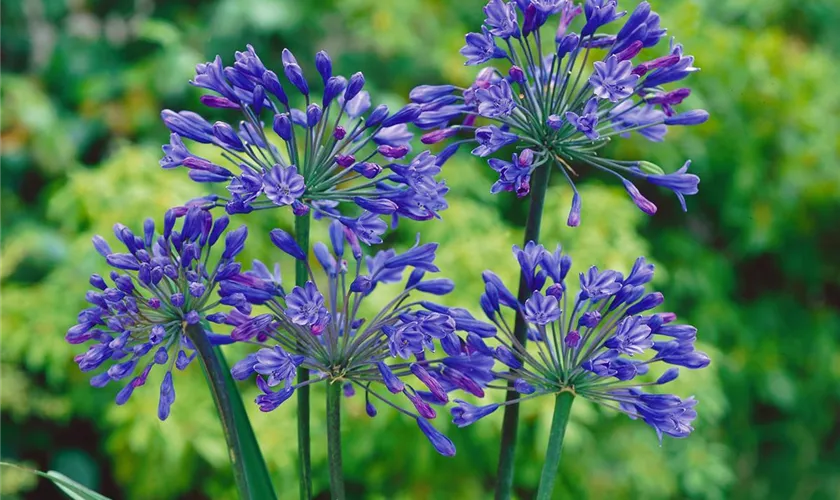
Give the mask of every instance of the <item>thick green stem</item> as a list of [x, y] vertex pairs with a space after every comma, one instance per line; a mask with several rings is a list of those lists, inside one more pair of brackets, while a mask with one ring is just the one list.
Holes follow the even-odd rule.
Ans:
[[326, 411], [327, 425], [328, 455], [329, 463], [331, 500], [345, 500], [344, 481], [342, 470], [341, 442], [340, 423], [340, 408], [342, 392], [341, 382], [329, 383], [327, 389]]
[[574, 399], [573, 393], [565, 391], [560, 393], [556, 396], [555, 407], [549, 439], [539, 485], [536, 498], [538, 500], [550, 500], [552, 495], [560, 461], [564, 437], [570, 414], [571, 407]]
[[214, 402], [218, 410], [227, 444], [230, 459], [235, 481], [241, 498], [259, 500], [276, 498], [267, 469], [240, 397], [227, 365], [219, 349], [213, 347], [204, 333], [204, 329], [200, 324], [186, 326], [185, 333], [194, 346], [208, 382]]
[[[312, 499], [311, 474], [311, 460], [310, 419], [310, 388], [308, 384], [297, 389], [297, 402], [298, 446], [300, 470], [300, 498], [306, 500]], [[308, 257], [309, 248], [310, 214], [295, 217], [295, 240]], [[308, 274], [306, 262], [297, 260], [296, 265], [295, 282], [297, 286], [304, 286], [308, 279]], [[309, 380], [309, 369], [299, 368], [297, 381], [301, 385]]]
[[[496, 500], [510, 500], [513, 482], [515, 449], [516, 449], [519, 408], [519, 404], [510, 404], [505, 407], [503, 422], [501, 446], [497, 471]], [[524, 242], [533, 241], [538, 242], [545, 198], [552, 164], [546, 164], [537, 168], [532, 174], [529, 211], [525, 229]], [[527, 326], [521, 311], [517, 311], [514, 329], [515, 336], [524, 347], [527, 341]], [[529, 292], [524, 275], [520, 275], [518, 298], [520, 303], [524, 303], [529, 297]], [[505, 401], [516, 399], [519, 395], [513, 388], [513, 382], [509, 382]]]

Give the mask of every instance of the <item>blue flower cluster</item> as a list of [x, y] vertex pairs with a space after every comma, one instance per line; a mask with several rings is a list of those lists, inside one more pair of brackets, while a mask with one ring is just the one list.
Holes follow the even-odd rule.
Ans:
[[[208, 211], [194, 206], [171, 209], [166, 213], [161, 234], [156, 233], [155, 221], [147, 219], [139, 236], [122, 224], [114, 225], [114, 234], [128, 251], [123, 253], [113, 252], [103, 237], [93, 237], [94, 247], [114, 269], [107, 279], [97, 274], [91, 276], [90, 283], [95, 289], [88, 292], [85, 298], [92, 306], [79, 312], [76, 324], [67, 331], [66, 340], [72, 344], [93, 343], [87, 351], [74, 358], [83, 372], [94, 371], [110, 363], [107, 369], [93, 376], [90, 385], [102, 388], [112, 381], [130, 379], [117, 395], [116, 404], [125, 404], [136, 388], [145, 384], [148, 375], [155, 365], [162, 365], [167, 370], [161, 386], [158, 415], [162, 421], [168, 417], [175, 395], [172, 377], [173, 365], [182, 371], [196, 356], [194, 346], [184, 331], [190, 325], [203, 326], [208, 321], [218, 321], [218, 314], [208, 313], [220, 303], [213, 299], [216, 290], [223, 288], [228, 280], [239, 274], [240, 265], [232, 260], [244, 247], [247, 231], [245, 226], [226, 232], [229, 221], [226, 216], [214, 220]], [[212, 249], [224, 234], [224, 251], [210, 266]], [[205, 332], [210, 342], [217, 345], [231, 343], [231, 338]], [[178, 219], [182, 219], [181, 231], [173, 230]]]
[[[452, 442], [428, 423], [437, 416], [430, 403], [441, 404], [448, 401], [447, 390], [460, 388], [482, 396], [483, 390], [469, 376], [471, 366], [449, 365], [425, 356], [438, 347], [450, 355], [460, 354], [463, 342], [456, 332], [472, 328], [455, 317], [423, 307], [428, 303], [408, 300], [418, 292], [442, 297], [452, 291], [455, 285], [446, 278], [426, 279], [426, 274], [439, 271], [434, 262], [437, 243], [418, 245], [401, 254], [389, 249], [364, 258], [355, 234], [336, 220], [330, 226], [330, 247], [320, 242], [314, 245], [314, 254], [326, 276], [326, 287], [319, 287], [305, 254], [289, 234], [276, 228], [271, 234], [272, 242], [287, 254], [306, 263], [311, 280], [287, 292], [281, 285], [278, 265], [272, 275], [264, 264], [256, 261], [254, 269], [233, 277], [220, 288], [222, 296], [242, 295], [250, 304], [268, 307], [269, 312], [251, 317], [238, 316], [228, 321], [236, 326], [230, 335], [234, 341], [258, 343], [262, 348], [235, 364], [231, 371], [235, 379], [244, 380], [254, 375], [262, 394], [255, 399], [262, 411], [272, 411], [289, 398], [299, 386], [294, 383], [299, 366], [316, 374], [305, 385], [323, 381], [345, 384], [345, 394], [352, 395], [357, 387], [365, 392], [367, 413], [373, 417], [377, 411], [372, 401], [377, 400], [417, 419], [418, 424], [440, 454], [451, 455], [455, 452]], [[411, 271], [403, 288], [374, 317], [362, 317], [359, 312], [363, 302], [377, 286], [399, 283], [409, 267]], [[405, 409], [380, 393], [381, 389], [405, 396], [413, 409]], [[345, 258], [345, 246], [350, 247], [356, 270], [350, 269]], [[425, 389], [417, 390], [405, 381], [406, 377], [416, 377]]]
[[[568, 297], [566, 279], [572, 260], [558, 247], [553, 253], [530, 241], [524, 248], [514, 247], [514, 253], [524, 275], [530, 296], [523, 304], [518, 301], [497, 275], [488, 270], [483, 274], [485, 290], [480, 299], [481, 308], [493, 325], [486, 324], [498, 346], [489, 346], [481, 335], [468, 334], [464, 352], [443, 362], [448, 363], [458, 362], [484, 372], [484, 377], [474, 377], [484, 386], [495, 378], [511, 381], [521, 396], [504, 404], [513, 404], [539, 396], [567, 391], [644, 421], [655, 429], [660, 439], [665, 434], [675, 437], [685, 437], [693, 430], [691, 423], [696, 417], [694, 397], [682, 399], [674, 395], [645, 393], [641, 387], [666, 384], [678, 377], [678, 366], [693, 369], [703, 368], [709, 364], [709, 356], [695, 349], [696, 330], [693, 326], [672, 324], [677, 317], [672, 313], [652, 313], [663, 301], [662, 293], [645, 291], [653, 276], [653, 266], [640, 257], [627, 276], [612, 270], [599, 271], [595, 266], [580, 275], [579, 293], [573, 298]], [[477, 406], [459, 400], [451, 410], [456, 425], [465, 426], [495, 411], [500, 404]], [[505, 315], [505, 311], [521, 311], [528, 326], [528, 338], [537, 348], [528, 351], [516, 338]], [[673, 365], [652, 381], [640, 382], [637, 377], [648, 374], [651, 367]], [[505, 371], [491, 371], [497, 365], [503, 366]]]
[[[708, 113], [700, 109], [678, 112], [674, 108], [690, 95], [690, 88], [666, 89], [662, 86], [681, 80], [697, 71], [692, 56], [684, 55], [682, 46], [672, 41], [667, 55], [651, 59], [642, 59], [643, 50], [657, 45], [666, 32], [659, 24], [659, 17], [646, 1], [639, 4], [615, 34], [597, 33], [601, 28], [623, 18], [628, 13], [617, 10], [617, 0], [586, 0], [582, 7], [571, 0], [490, 0], [484, 10], [486, 17], [481, 32], [466, 34], [466, 45], [461, 51], [468, 65], [481, 65], [498, 59], [508, 66], [506, 72], [491, 66], [481, 70], [471, 87], [464, 89], [449, 85], [416, 87], [409, 97], [423, 109], [415, 122], [421, 128], [436, 129], [422, 137], [425, 143], [435, 143], [463, 132], [473, 133], [473, 140], [459, 140], [449, 147], [475, 141], [473, 154], [484, 158], [513, 143], [520, 151], [510, 162], [492, 158], [489, 165], [500, 174], [491, 191], [512, 191], [523, 197], [530, 192], [530, 175], [542, 165], [558, 165], [574, 191], [568, 225], [576, 227], [580, 223], [581, 200], [571, 176], [578, 176], [571, 163], [582, 163], [618, 177], [637, 206], [646, 213], [653, 215], [657, 209], [626, 176], [631, 175], [674, 191], [685, 211], [684, 196], [697, 194], [699, 178], [687, 172], [690, 161], [674, 173], [666, 174], [658, 165], [645, 161], [620, 161], [604, 157], [598, 153], [615, 136], [627, 137], [634, 131], [650, 141], [662, 141], [669, 126], [698, 125], [708, 120]], [[582, 14], [578, 33], [569, 30]], [[542, 29], [553, 18], [557, 19], [546, 34]], [[465, 115], [461, 123], [451, 124], [458, 115]], [[490, 123], [476, 127], [477, 118]], [[590, 68], [589, 61], [598, 58]]]
[[[395, 223], [400, 216], [418, 221], [432, 219], [447, 207], [444, 197], [448, 189], [444, 183], [436, 180], [443, 159], [424, 151], [405, 163], [395, 163], [409, 155], [412, 134], [406, 126], [420, 115], [420, 105], [410, 104], [392, 114], [384, 104], [371, 109], [371, 99], [361, 72], [348, 78], [332, 74], [332, 61], [323, 50], [316, 55], [315, 64], [324, 88], [319, 99], [315, 99], [299, 64], [290, 51], [284, 50], [282, 56], [284, 82], [272, 71], [266, 68], [252, 47], [243, 52], [236, 52], [234, 66], [223, 66], [221, 58], [197, 66], [193, 85], [212, 92], [200, 98], [207, 107], [238, 109], [244, 118], [236, 126], [220, 121], [211, 124], [198, 114], [188, 111], [163, 110], [161, 116], [172, 133], [160, 163], [163, 168], [185, 167], [196, 182], [226, 183], [229, 196], [217, 200], [230, 214], [289, 205], [297, 216], [312, 210], [316, 217], [328, 217], [339, 220], [353, 231], [365, 243], [379, 243], [387, 225], [378, 216], [391, 215]], [[191, 153], [182, 141], [186, 138], [195, 142], [216, 145], [233, 168], [229, 169]], [[355, 204], [364, 211], [359, 217], [344, 217], [339, 209], [341, 203]], [[286, 93], [292, 87], [302, 96], [303, 109], [294, 108], [294, 98]], [[274, 145], [266, 133], [265, 117], [282, 147]]]

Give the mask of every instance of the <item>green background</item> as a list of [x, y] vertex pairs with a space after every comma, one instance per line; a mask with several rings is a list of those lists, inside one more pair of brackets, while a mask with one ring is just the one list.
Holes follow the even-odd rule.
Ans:
[[[695, 433], [686, 440], [666, 439], [661, 448], [649, 426], [581, 401], [574, 405], [556, 498], [836, 498], [840, 487], [840, 166], [840, 8], [835, 0], [656, 0], [652, 5], [702, 70], [686, 82], [694, 91], [686, 106], [707, 108], [713, 117], [704, 126], [672, 129], [663, 144], [633, 138], [611, 146], [617, 158], [652, 160], [672, 172], [689, 157], [702, 182], [685, 215], [669, 192], [642, 188], [661, 209], [652, 219], [639, 212], [616, 183], [583, 176], [583, 223], [577, 230], [564, 226], [571, 194], [558, 175], [549, 190], [542, 242], [551, 247], [560, 241], [575, 260], [574, 273], [593, 264], [627, 270], [639, 254], [657, 263], [656, 286], [666, 295], [666, 308], [698, 327], [700, 348], [711, 354], [712, 366], [699, 372], [684, 371], [673, 390], [700, 399]], [[89, 244], [92, 234], [110, 235], [114, 221], [137, 227], [146, 216], [160, 218], [165, 209], [203, 192], [181, 171], [162, 171], [156, 164], [168, 135], [158, 116], [161, 107], [199, 110], [198, 92], [186, 84], [196, 64], [220, 54], [228, 65], [247, 42], [254, 45], [268, 67], [279, 67], [281, 49], [288, 46], [312, 75], [314, 52], [326, 48], [338, 73], [364, 72], [375, 101], [399, 107], [415, 84], [454, 81], [467, 86], [475, 74], [458, 53], [465, 32], [479, 29], [483, 1], [407, 0], [215, 0], [206, 2], [135, 0], [2, 0], [2, 349], [0, 357], [3, 459], [62, 472], [114, 498], [232, 498], [234, 491], [220, 428], [197, 364], [175, 377], [177, 400], [166, 423], [156, 420], [157, 383], [155, 377], [122, 408], [113, 404], [116, 388], [92, 389], [71, 360], [83, 348], [66, 344], [62, 338], [82, 306], [89, 273], [107, 270]], [[348, 402], [343, 429], [349, 495], [361, 498], [486, 498], [493, 487], [501, 413], [463, 430], [437, 420], [459, 448], [455, 458], [438, 457], [411, 421], [385, 409], [370, 421], [358, 396]], [[513, 196], [488, 194], [495, 173], [464, 150], [445, 166], [450, 206], [441, 221], [402, 225], [385, 243], [406, 248], [420, 229], [425, 240], [440, 241], [439, 265], [459, 286], [448, 302], [477, 310], [481, 270], [493, 268], [513, 285], [517, 276], [510, 245], [521, 243], [525, 204]], [[251, 403], [255, 390], [249, 383], [242, 390], [281, 498], [296, 498], [294, 401], [263, 415]], [[548, 434], [551, 397], [525, 403], [515, 487], [522, 499], [533, 495]], [[264, 236], [271, 227], [291, 227], [289, 211], [276, 210], [234, 219], [249, 224], [253, 235], [244, 259], [277, 257]], [[58, 492], [49, 483], [3, 469], [1, 495], [50, 499]], [[316, 491], [326, 494], [327, 478], [321, 387], [314, 390], [314, 474]]]

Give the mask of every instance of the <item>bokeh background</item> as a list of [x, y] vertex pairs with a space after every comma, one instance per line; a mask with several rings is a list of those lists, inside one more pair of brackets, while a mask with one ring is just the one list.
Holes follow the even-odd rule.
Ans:
[[[639, 254], [657, 263], [656, 286], [665, 294], [667, 308], [698, 327], [701, 347], [712, 355], [713, 365], [700, 372], [683, 372], [676, 391], [700, 399], [696, 431], [689, 439], [658, 442], [651, 428], [584, 402], [575, 404], [556, 495], [560, 498], [756, 498], [805, 499], [837, 498], [840, 485], [840, 36], [840, 7], [835, 0], [652, 0], [666, 25], [703, 69], [686, 83], [694, 90], [687, 106], [708, 108], [713, 118], [703, 126], [671, 130], [664, 144], [635, 139], [614, 144], [613, 154], [625, 159], [646, 158], [674, 171], [689, 157], [702, 182], [685, 215], [667, 191], [646, 190], [661, 210], [653, 219], [637, 211], [619, 186], [595, 177], [583, 181], [583, 227], [573, 230], [564, 225], [571, 194], [558, 175], [549, 192], [542, 242], [561, 242], [576, 260], [576, 271], [593, 264], [627, 270]], [[71, 360], [80, 349], [62, 340], [82, 304], [88, 275], [105, 267], [88, 243], [93, 234], [109, 235], [116, 220], [132, 226], [203, 192], [180, 171], [162, 171], [156, 163], [168, 134], [159, 118], [160, 108], [197, 109], [199, 93], [186, 84], [196, 64], [219, 54], [230, 64], [234, 51], [251, 42], [268, 66], [278, 66], [281, 48], [289, 47], [312, 73], [314, 52], [328, 49], [339, 73], [364, 72], [375, 101], [399, 107], [415, 84], [453, 81], [468, 85], [475, 73], [458, 54], [465, 33], [481, 25], [483, 0], [207, 0], [2, 0], [2, 348], [0, 352], [2, 457], [39, 469], [56, 469], [114, 498], [233, 498], [234, 490], [219, 424], [197, 364], [176, 378], [177, 399], [171, 419], [162, 424], [156, 418], [157, 383], [151, 382], [122, 408], [112, 404], [116, 388], [93, 389]], [[459, 448], [455, 458], [437, 456], [410, 420], [388, 411], [369, 421], [358, 398], [348, 401], [343, 430], [348, 487], [353, 498], [485, 498], [492, 488], [502, 412], [464, 430], [442, 425]], [[490, 267], [515, 283], [511, 245], [521, 242], [526, 204], [512, 196], [490, 196], [493, 171], [463, 150], [445, 168], [451, 206], [439, 222], [401, 225], [385, 244], [406, 248], [418, 230], [440, 244], [440, 268], [459, 285], [449, 302], [477, 310], [481, 271]], [[281, 498], [297, 497], [292, 401], [267, 416], [247, 405]], [[517, 495], [527, 499], [534, 493], [550, 422], [550, 397], [524, 405], [516, 480]], [[259, 234], [292, 224], [288, 211], [269, 211], [246, 217], [253, 234], [245, 259], [277, 255]], [[1, 495], [10, 498], [52, 498], [59, 494], [50, 483], [3, 468]], [[327, 490], [326, 453], [320, 406], [314, 408], [315, 491]], [[246, 403], [255, 396], [251, 385], [242, 385]]]

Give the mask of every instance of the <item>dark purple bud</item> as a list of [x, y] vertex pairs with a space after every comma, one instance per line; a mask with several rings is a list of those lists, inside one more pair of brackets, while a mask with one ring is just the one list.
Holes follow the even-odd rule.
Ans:
[[295, 200], [292, 204], [292, 211], [295, 216], [301, 216], [305, 215], [310, 211], [309, 207], [298, 200]]
[[632, 42], [629, 46], [617, 54], [616, 55], [619, 62], [630, 60], [640, 53], [643, 47], [643, 42], [637, 40]]
[[200, 316], [198, 312], [196, 311], [190, 311], [185, 315], [185, 319], [188, 324], [193, 325], [198, 324], [200, 321]]
[[534, 393], [536, 390], [533, 386], [525, 380], [520, 378], [514, 382], [514, 386], [515, 390], [521, 394], [525, 394], [526, 395]]
[[107, 255], [106, 260], [110, 266], [125, 270], [139, 270], [140, 264], [137, 259], [137, 258], [130, 254], [123, 253]]
[[161, 305], [160, 299], [156, 297], [152, 297], [147, 300], [147, 305], [152, 309], [159, 309]]
[[342, 167], [347, 168], [351, 166], [355, 163], [355, 157], [351, 154], [336, 154], [335, 159], [336, 163]]
[[158, 412], [158, 416], [161, 421], [166, 420], [170, 413], [171, 406], [174, 402], [175, 398], [175, 392], [172, 378], [172, 374], [169, 370], [165, 375], [161, 385]]
[[396, 125], [415, 121], [420, 116], [422, 109], [420, 105], [412, 103], [407, 105], [389, 117], [382, 121], [382, 126], [387, 128]]
[[567, 221], [567, 225], [570, 227], [577, 227], [580, 223], [581, 201], [581, 197], [576, 190], [573, 195], [572, 205], [570, 211]]
[[301, 67], [296, 63], [291, 63], [285, 64], [284, 62], [284, 73], [291, 83], [297, 88], [299, 92], [305, 96], [309, 96], [309, 89], [308, 84], [303, 74]]
[[185, 302], [185, 298], [183, 294], [179, 292], [175, 293], [170, 296], [170, 302], [174, 307], [178, 307], [179, 308], [183, 306]]
[[218, 121], [213, 124], [213, 134], [221, 145], [237, 151], [244, 151], [244, 146], [239, 136], [231, 126], [224, 122]]
[[129, 399], [133, 392], [134, 388], [135, 388], [133, 384], [129, 383], [119, 391], [116, 397], [116, 404], [121, 405], [125, 404]]
[[213, 226], [209, 236], [208, 243], [209, 246], [213, 246], [218, 240], [222, 234], [229, 224], [229, 217], [224, 216], [217, 218]]
[[659, 377], [656, 382], [657, 384], [661, 385], [677, 379], [679, 375], [679, 369], [675, 367], [674, 368], [670, 368]]
[[110, 247], [106, 241], [100, 235], [95, 235], [92, 239], [93, 245], [96, 251], [102, 256], [107, 258], [112, 252]]
[[451, 440], [434, 428], [428, 421], [423, 418], [418, 418], [417, 421], [419, 427], [433, 445], [437, 452], [444, 456], [454, 456], [456, 451], [454, 445]]
[[370, 277], [365, 275], [360, 275], [354, 279], [350, 286], [350, 291], [357, 293], [366, 293], [372, 288], [373, 284]]
[[189, 291], [190, 295], [196, 298], [199, 298], [203, 296], [206, 290], [206, 286], [202, 283], [198, 282], [193, 282], [189, 284]]
[[578, 327], [580, 328], [585, 327], [592, 328], [596, 327], [599, 323], [602, 317], [599, 311], [590, 311], [583, 314], [580, 318], [578, 322]]
[[274, 245], [289, 255], [298, 260], [306, 261], [306, 255], [292, 236], [288, 233], [278, 228], [279, 229], [273, 229], [270, 233], [270, 239]]
[[450, 158], [457, 152], [461, 145], [458, 141], [454, 143], [449, 145], [436, 155], [435, 165], [439, 166], [443, 166], [446, 161]]
[[383, 104], [379, 105], [371, 112], [366, 121], [366, 128], [376, 127], [382, 123], [386, 118], [388, 116], [389, 110], [387, 106]]
[[323, 97], [323, 104], [325, 108], [345, 89], [346, 81], [343, 77], [331, 77], [326, 81]]
[[709, 113], [704, 110], [697, 109], [678, 114], [677, 115], [665, 118], [665, 125], [681, 125], [688, 126], [701, 124], [707, 121], [709, 117]]
[[405, 388], [404, 383], [398, 378], [394, 374], [386, 364], [380, 361], [377, 365], [386, 387], [391, 393], [396, 394], [402, 392]]
[[522, 84], [526, 81], [525, 74], [521, 67], [516, 66], [512, 66], [509, 70], [509, 75], [512, 81]]
[[423, 292], [439, 296], [448, 294], [453, 291], [455, 286], [452, 280], [444, 278], [423, 281], [417, 285], [417, 290]]
[[522, 367], [521, 361], [516, 358], [513, 354], [507, 347], [501, 345], [496, 347], [495, 351], [495, 355], [497, 359], [507, 366], [513, 369], [518, 369]]
[[333, 136], [339, 141], [343, 139], [346, 135], [346, 129], [343, 127], [339, 125], [340, 126], [336, 126], [333, 132]]
[[625, 313], [627, 316], [631, 316], [652, 309], [661, 305], [664, 300], [663, 295], [659, 292], [655, 292], [647, 295], [640, 300], [640, 301], [629, 307]]
[[200, 98], [200, 102], [205, 105], [212, 108], [235, 109], [240, 109], [240, 105], [224, 97], [211, 95], [202, 95]]
[[311, 103], [307, 108], [306, 112], [307, 122], [307, 126], [312, 129], [320, 120], [322, 115], [322, 111], [320, 106], [315, 103]]
[[392, 146], [383, 144], [378, 147], [377, 151], [383, 156], [387, 158], [395, 159], [399, 159], [404, 157], [409, 151], [409, 147], [404, 145], [400, 146]]
[[234, 365], [231, 369], [231, 374], [234, 379], [242, 381], [248, 379], [251, 375], [255, 373], [254, 366], [257, 362], [255, 353], [249, 354], [243, 359], [234, 364]]
[[372, 179], [379, 175], [383, 171], [382, 167], [377, 164], [370, 162], [364, 162], [360, 163], [357, 163], [353, 165], [352, 169], [363, 176], [368, 179]]
[[423, 384], [427, 386], [434, 396], [443, 404], [449, 401], [447, 393], [436, 379], [422, 366], [416, 363], [412, 363], [409, 367], [411, 371]]
[[340, 258], [343, 256], [344, 250], [344, 241], [345, 241], [343, 229], [343, 225], [337, 221], [333, 221], [330, 225], [328, 230], [334, 254]]
[[367, 392], [366, 395], [366, 400], [365, 409], [368, 416], [372, 418], [376, 416], [377, 414], [377, 410], [369, 400], [367, 397]]
[[357, 72], [351, 76], [349, 80], [344, 94], [344, 98], [345, 102], [348, 102], [354, 98], [362, 89], [365, 83], [365, 78], [361, 72]]
[[287, 142], [291, 140], [292, 136], [292, 124], [287, 113], [280, 114], [275, 114], [273, 122], [273, 131], [282, 139]]
[[581, 338], [580, 333], [576, 330], [570, 330], [564, 339], [564, 342], [567, 347], [573, 349], [577, 348], [580, 342]]
[[458, 127], [451, 127], [433, 131], [425, 134], [421, 138], [421, 142], [424, 144], [435, 144], [444, 140], [454, 135], [459, 131]]
[[564, 57], [572, 51], [575, 50], [579, 42], [579, 36], [574, 33], [566, 35], [559, 40], [556, 40], [557, 45], [557, 49], [556, 54], [558, 59], [562, 59]]
[[222, 255], [222, 259], [227, 260], [231, 259], [241, 252], [244, 248], [245, 241], [247, 237], [247, 228], [244, 224], [237, 229], [226, 234], [225, 243], [225, 249]]
[[101, 290], [104, 290], [108, 287], [105, 281], [101, 276], [97, 274], [92, 274], [89, 281], [92, 286]]
[[649, 215], [653, 215], [656, 213], [657, 209], [656, 205], [642, 195], [636, 187], [629, 181], [623, 178], [623, 183], [626, 190], [635, 204], [644, 212]]
[[429, 103], [452, 94], [455, 89], [454, 85], [423, 85], [413, 88], [409, 94], [410, 100], [415, 103]]
[[[163, 235], [162, 235], [165, 240], [169, 239], [177, 217], [177, 212], [173, 209], [168, 209], [164, 216], [164, 224]], [[167, 247], [167, 245], [163, 245], [161, 246]]]
[[266, 70], [263, 74], [262, 79], [265, 89], [276, 97], [284, 105], [288, 106], [288, 98], [276, 74], [270, 70]]
[[376, 214], [385, 214], [383, 215], [391, 214], [397, 211], [399, 207], [396, 203], [390, 200], [382, 198], [383, 199], [371, 199], [363, 197], [356, 197], [352, 200], [360, 207]]
[[315, 60], [315, 65], [317, 70], [322, 77], [322, 81], [326, 84], [327, 80], [329, 80], [332, 75], [332, 64], [329, 55], [323, 50], [316, 53]]

